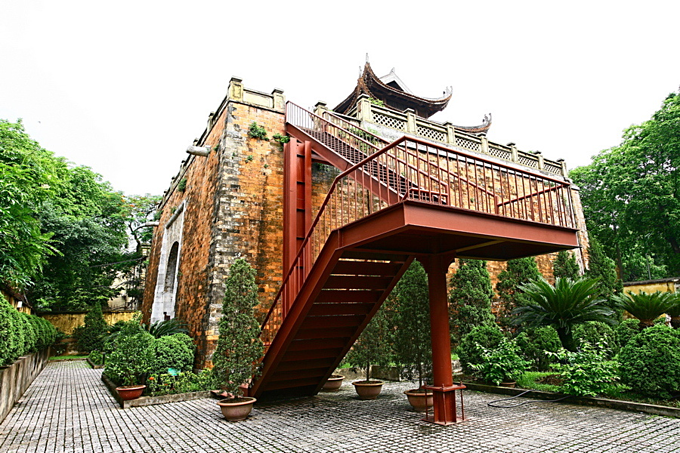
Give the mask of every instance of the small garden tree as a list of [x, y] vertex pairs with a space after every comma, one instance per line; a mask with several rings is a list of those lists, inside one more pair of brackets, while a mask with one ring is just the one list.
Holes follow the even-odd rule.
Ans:
[[352, 366], [365, 369], [365, 382], [371, 382], [370, 370], [372, 365], [388, 366], [392, 358], [391, 353], [392, 348], [390, 343], [391, 339], [390, 323], [388, 321], [388, 315], [385, 307], [381, 307], [358, 338], [345, 358], [345, 361]]
[[248, 382], [256, 376], [258, 365], [264, 350], [263, 345], [259, 337], [260, 331], [260, 326], [254, 315], [254, 309], [258, 303], [257, 292], [257, 286], [255, 282], [255, 270], [243, 259], [237, 259], [231, 266], [225, 285], [225, 295], [222, 308], [222, 315], [219, 322], [219, 335], [217, 345], [213, 357], [213, 371], [217, 384], [221, 386], [236, 399], [243, 394], [238, 386]]
[[88, 353], [95, 350], [101, 351], [103, 348], [104, 339], [108, 326], [104, 319], [101, 304], [96, 302], [85, 316], [84, 325], [78, 328], [75, 333], [79, 350]]
[[568, 278], [575, 280], [579, 278], [580, 274], [580, 269], [573, 254], [566, 251], [560, 251], [553, 263], [553, 274], [555, 278]]
[[[599, 278], [600, 296], [610, 302], [614, 294], [623, 292], [623, 285], [617, 274], [615, 262], [607, 256], [599, 242], [595, 239], [591, 239], [588, 249], [589, 259], [589, 264], [588, 269], [585, 273], [586, 278]], [[613, 304], [609, 302], [610, 307], [614, 308]]]
[[449, 304], [449, 310], [452, 338], [456, 343], [476, 326], [494, 323], [494, 317], [491, 311], [491, 302], [494, 293], [486, 266], [486, 261], [476, 260], [460, 260], [458, 270], [450, 281]]
[[529, 300], [523, 293], [522, 285], [526, 284], [538, 279], [542, 278], [537, 266], [535, 259], [532, 257], [527, 257], [507, 261], [507, 268], [498, 275], [498, 281], [496, 288], [500, 298], [499, 320], [503, 326], [510, 326], [512, 323], [512, 313], [515, 308], [523, 306], [527, 304]]
[[419, 378], [419, 388], [423, 386], [425, 375], [431, 371], [432, 366], [429, 299], [427, 277], [425, 270], [418, 261], [414, 261], [393, 290], [396, 322], [396, 328], [394, 332], [394, 351], [395, 359], [404, 370], [407, 379], [413, 379], [414, 371]]
[[558, 278], [554, 287], [543, 279], [537, 280], [521, 287], [524, 296], [528, 298], [528, 303], [515, 309], [514, 312], [517, 316], [514, 322], [529, 327], [552, 325], [556, 329], [564, 348], [572, 351], [576, 350], [572, 330], [574, 325], [588, 321], [600, 321], [611, 324], [616, 323], [612, 317], [614, 313], [599, 296], [600, 292], [597, 286], [598, 281], [591, 279], [580, 279], [575, 281]]
[[640, 329], [651, 327], [654, 323], [655, 319], [668, 312], [673, 310], [675, 304], [675, 300], [672, 293], [664, 293], [657, 291], [651, 294], [643, 292], [637, 293], [622, 293], [613, 297], [620, 307], [628, 312], [640, 321]]
[[486, 350], [492, 351], [498, 347], [500, 343], [504, 341], [504, 337], [502, 332], [498, 326], [491, 324], [485, 324], [483, 325], [474, 327], [470, 332], [462, 337], [459, 345], [456, 351], [459, 355], [462, 367], [466, 372], [471, 373], [475, 371], [474, 367], [484, 362], [483, 351]]

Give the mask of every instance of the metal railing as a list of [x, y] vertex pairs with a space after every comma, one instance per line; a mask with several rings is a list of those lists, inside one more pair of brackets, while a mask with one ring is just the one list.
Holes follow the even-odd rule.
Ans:
[[562, 227], [575, 228], [569, 183], [558, 179], [526, 171], [477, 156], [439, 146], [416, 139], [404, 137], [378, 150], [374, 144], [381, 140], [352, 125], [350, 130], [346, 130], [309, 112], [303, 113], [289, 105], [288, 111], [295, 114], [286, 120], [322, 140], [321, 134], [343, 142], [343, 152], [366, 156], [352, 167], [336, 177], [298, 253], [284, 279], [280, 290], [262, 326], [262, 339], [267, 344], [272, 341], [285, 316], [281, 299], [293, 301], [332, 231], [403, 201], [412, 200], [509, 218]]

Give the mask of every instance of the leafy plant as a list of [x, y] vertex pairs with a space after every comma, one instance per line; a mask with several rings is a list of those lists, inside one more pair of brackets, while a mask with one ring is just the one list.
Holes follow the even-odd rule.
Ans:
[[499, 385], [503, 382], [516, 381], [527, 369], [529, 362], [520, 357], [519, 350], [514, 341], [502, 337], [501, 341], [492, 349], [486, 348], [480, 344], [476, 344], [477, 352], [480, 359], [480, 363], [470, 365], [475, 374], [482, 379], [495, 385]]
[[390, 328], [386, 311], [381, 307], [358, 338], [345, 358], [345, 361], [354, 367], [359, 367], [365, 369], [365, 381], [370, 381], [371, 377], [370, 373], [372, 365], [388, 366], [391, 360]]
[[673, 296], [670, 308], [666, 312], [671, 318], [671, 326], [676, 329], [680, 329], [680, 293], [674, 293]]
[[115, 348], [107, 357], [104, 374], [116, 384], [125, 386], [145, 383], [147, 374], [149, 373], [152, 364], [151, 347], [154, 339], [151, 335], [145, 332], [141, 332], [130, 335], [119, 335], [116, 340]]
[[641, 328], [647, 328], [653, 325], [655, 319], [673, 309], [675, 302], [674, 296], [670, 293], [657, 291], [651, 294], [646, 292], [634, 293], [621, 293], [613, 298], [619, 305], [622, 308], [638, 319], [639, 319]]
[[375, 98], [371, 98], [370, 96], [369, 101], [370, 103], [374, 105], [381, 106], [385, 106], [384, 101]]
[[449, 312], [452, 335], [452, 339], [457, 342], [473, 328], [480, 325], [494, 323], [495, 319], [491, 311], [491, 302], [494, 294], [489, 274], [486, 268], [486, 261], [478, 260], [460, 260], [457, 272], [451, 279], [449, 297]]
[[467, 335], [463, 336], [456, 351], [460, 358], [461, 364], [465, 372], [474, 372], [474, 366], [482, 363], [484, 359], [481, 354], [481, 350], [492, 350], [498, 346], [504, 339], [503, 332], [495, 325], [488, 325], [475, 326]]
[[155, 374], [167, 373], [169, 369], [177, 370], [177, 372], [187, 371], [191, 371], [194, 361], [194, 346], [190, 338], [186, 334], [180, 333], [163, 336], [154, 340], [150, 346], [150, 352], [151, 360], [149, 372]]
[[610, 325], [597, 321], [587, 321], [587, 322], [575, 325], [573, 331], [573, 336], [576, 344], [580, 346], [587, 343], [593, 346], [599, 345], [605, 350], [607, 359], [609, 359], [618, 352], [619, 347], [616, 341], [614, 331]]
[[630, 340], [641, 332], [639, 320], [635, 319], [626, 319], [621, 322], [614, 330], [615, 340], [620, 349], [626, 346]]
[[252, 122], [249, 127], [248, 136], [259, 140], [268, 140], [267, 132], [264, 126], [259, 126], [256, 122]]
[[179, 334], [187, 334], [189, 333], [186, 327], [186, 323], [178, 318], [174, 318], [167, 320], [157, 321], [148, 325], [144, 325], [144, 329], [155, 338], [160, 338], [164, 336]]
[[290, 142], [290, 136], [284, 135], [282, 135], [277, 133], [273, 135], [273, 139], [277, 142], [283, 145]]
[[156, 374], [152, 374], [147, 380], [147, 393], [152, 396], [157, 396], [169, 394], [173, 394], [195, 392], [209, 390], [213, 387], [213, 376], [210, 370], [201, 370], [200, 372], [194, 373], [190, 371], [170, 374], [166, 373]]
[[589, 396], [593, 397], [604, 394], [621, 390], [623, 386], [619, 383], [618, 362], [607, 360], [608, 349], [602, 345], [593, 345], [586, 343], [576, 352], [563, 350], [557, 354], [558, 358], [566, 363], [555, 365], [563, 380], [561, 391], [567, 394], [581, 396]]
[[523, 294], [522, 286], [536, 280], [542, 278], [537, 266], [535, 259], [531, 257], [508, 260], [506, 269], [499, 273], [496, 288], [500, 301], [500, 306], [498, 314], [500, 323], [504, 326], [507, 327], [512, 325], [513, 311], [515, 308], [523, 306], [529, 303], [529, 299]]
[[180, 192], [185, 192], [187, 184], [187, 180], [186, 178], [182, 178], [179, 182], [177, 186], [177, 190]]
[[88, 357], [93, 364], [98, 366], [104, 364], [104, 356], [100, 351], [94, 350], [88, 355]]
[[95, 350], [102, 350], [104, 338], [106, 334], [108, 326], [103, 317], [102, 308], [101, 304], [95, 303], [85, 316], [84, 324], [81, 329], [77, 329], [74, 335], [76, 339], [79, 350], [88, 353]]
[[619, 354], [622, 381], [635, 392], [647, 396], [667, 399], [680, 392], [680, 333], [672, 328], [662, 325], [657, 325], [645, 329], [629, 341]]
[[423, 386], [426, 375], [431, 372], [432, 366], [429, 301], [427, 275], [420, 262], [414, 261], [403, 275], [390, 296], [393, 300], [396, 319], [396, 328], [394, 332], [393, 344], [395, 361], [401, 365], [405, 377], [410, 380], [417, 374], [419, 382], [419, 388]]
[[229, 275], [225, 283], [225, 295], [222, 308], [222, 315], [219, 322], [219, 334], [216, 349], [213, 355], [213, 373], [217, 383], [236, 398], [241, 395], [240, 385], [246, 383], [257, 376], [259, 361], [263, 353], [263, 345], [259, 337], [260, 327], [254, 315], [254, 309], [258, 303], [257, 292], [257, 286], [255, 282], [255, 270], [243, 259], [239, 258], [232, 265], [229, 271]]
[[563, 346], [570, 351], [576, 350], [572, 332], [572, 328], [577, 324], [589, 321], [601, 321], [606, 323], [613, 324], [613, 311], [605, 305], [605, 301], [599, 298], [598, 280], [582, 279], [574, 281], [567, 279], [558, 278], [554, 287], [543, 279], [524, 285], [520, 288], [529, 301], [526, 305], [516, 308], [513, 312], [517, 317], [514, 322], [529, 327], [535, 327], [549, 325], [555, 327]]
[[526, 329], [519, 333], [515, 339], [518, 346], [523, 355], [529, 362], [534, 369], [541, 371], [545, 371], [549, 369], [551, 364], [556, 360], [553, 353], [557, 353], [562, 346], [556, 330], [551, 326], [543, 326], [539, 327]]
[[580, 275], [580, 269], [573, 254], [566, 251], [560, 251], [552, 264], [553, 266], [553, 274], [555, 278], [569, 278], [573, 280], [578, 279]]

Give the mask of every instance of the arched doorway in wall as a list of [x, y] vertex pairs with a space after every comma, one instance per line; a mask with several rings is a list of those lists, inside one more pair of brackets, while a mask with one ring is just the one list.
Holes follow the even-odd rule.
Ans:
[[179, 242], [175, 241], [171, 247], [167, 263], [163, 293], [163, 319], [166, 320], [171, 319], [174, 315], [175, 296], [176, 290], [178, 268], [179, 248]]

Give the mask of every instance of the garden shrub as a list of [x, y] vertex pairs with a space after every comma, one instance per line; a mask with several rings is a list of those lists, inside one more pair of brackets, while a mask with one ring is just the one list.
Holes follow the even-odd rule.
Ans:
[[640, 323], [638, 319], [631, 318], [622, 321], [614, 330], [615, 340], [619, 347], [621, 349], [627, 345], [627, 343], [641, 331], [640, 327]]
[[619, 367], [617, 361], [608, 361], [607, 356], [610, 352], [606, 346], [602, 344], [583, 343], [580, 349], [575, 352], [563, 350], [557, 355], [564, 363], [555, 365], [563, 380], [561, 388], [561, 392], [572, 395], [593, 397], [603, 394], [617, 392], [622, 389], [619, 379]]
[[495, 325], [482, 325], [475, 327], [466, 335], [462, 337], [459, 345], [456, 351], [459, 356], [464, 370], [470, 373], [475, 371], [472, 365], [477, 365], [483, 362], [483, 360], [479, 346], [481, 346], [486, 349], [494, 349], [503, 341], [504, 337], [500, 329]]
[[190, 338], [185, 334], [176, 334], [168, 336], [163, 336], [154, 340], [150, 347], [151, 363], [149, 373], [156, 374], [168, 373], [168, 369], [172, 369], [178, 372], [187, 371], [191, 371], [194, 360], [194, 352], [193, 343]]
[[16, 334], [14, 327], [14, 318], [11, 312], [15, 310], [4, 297], [0, 293], [0, 366], [10, 365], [16, 358], [15, 355], [15, 342], [17, 341]]
[[607, 359], [611, 358], [614, 354], [618, 352], [618, 345], [615, 338], [614, 331], [610, 326], [602, 322], [596, 321], [588, 321], [581, 324], [577, 324], [573, 329], [573, 336], [576, 345], [582, 345], [587, 343], [593, 346], [601, 343], [607, 351]]
[[95, 303], [85, 316], [84, 324], [81, 328], [77, 329], [76, 338], [78, 347], [81, 352], [90, 352], [94, 350], [101, 350], [103, 347], [104, 337], [107, 331], [108, 326], [103, 317], [101, 304]]
[[104, 363], [104, 355], [99, 351], [93, 351], [89, 353], [88, 357], [89, 359], [93, 364], [97, 366], [105, 364]]
[[14, 361], [28, 352], [26, 345], [26, 341], [27, 329], [26, 322], [22, 314], [10, 306], [10, 315], [13, 320], [13, 327], [15, 334], [14, 348], [12, 352], [13, 357], [11, 361]]
[[203, 370], [198, 373], [189, 372], [184, 372], [173, 375], [166, 373], [151, 375], [147, 381], [147, 394], [153, 396], [157, 396], [169, 394], [185, 393], [210, 390], [214, 387], [214, 377], [210, 370]]
[[141, 384], [145, 382], [152, 363], [151, 346], [154, 340], [153, 336], [145, 332], [140, 332], [130, 335], [119, 335], [116, 340], [115, 347], [107, 357], [104, 374], [117, 385], [128, 385]]
[[36, 345], [37, 337], [38, 333], [34, 327], [34, 324], [31, 322], [30, 315], [24, 313], [20, 313], [24, 327], [24, 339], [25, 337], [24, 351], [22, 355], [32, 353], [36, 351]]
[[525, 358], [530, 362], [533, 369], [540, 371], [545, 371], [549, 369], [551, 364], [556, 360], [554, 353], [558, 352], [562, 346], [558, 334], [554, 327], [550, 326], [541, 326], [543, 327], [530, 328], [523, 330], [515, 339], [517, 344]]
[[619, 354], [619, 359], [621, 366], [622, 382], [630, 387], [635, 392], [647, 396], [665, 399], [671, 398], [672, 394], [680, 392], [680, 334], [670, 327], [663, 325], [658, 325], [645, 329], [629, 341]]
[[496, 347], [488, 349], [479, 344], [476, 344], [477, 352], [481, 360], [479, 364], [472, 364], [471, 367], [476, 375], [485, 381], [499, 386], [502, 382], [515, 381], [524, 373], [529, 365], [529, 362], [520, 357], [520, 352], [516, 344], [513, 340], [508, 340], [501, 336], [501, 340]]

